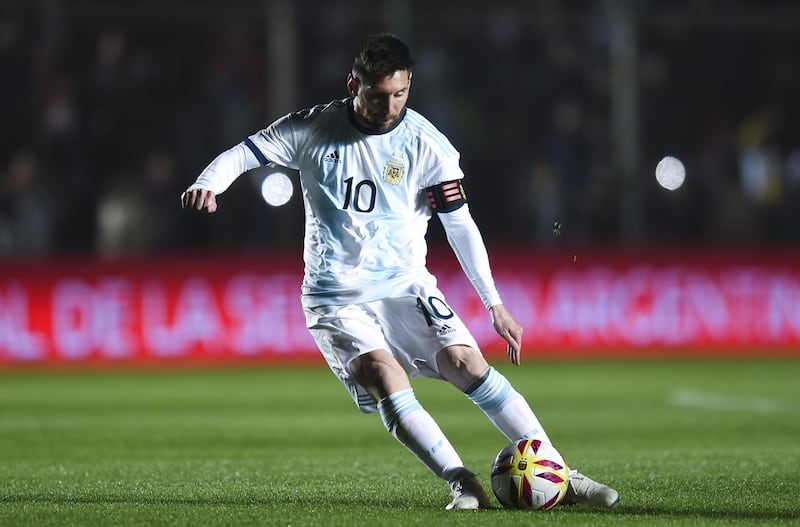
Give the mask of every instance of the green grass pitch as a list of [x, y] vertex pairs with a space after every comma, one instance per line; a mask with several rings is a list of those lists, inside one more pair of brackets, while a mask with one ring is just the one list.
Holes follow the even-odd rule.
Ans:
[[[618, 488], [622, 503], [609, 511], [562, 505], [549, 512], [494, 510], [449, 512], [442, 509], [448, 501], [448, 489], [385, 432], [378, 416], [360, 414], [334, 376], [325, 367], [269, 367], [181, 371], [0, 372], [0, 526], [339, 526], [465, 526], [518, 525], [567, 526], [800, 525], [800, 360], [607, 361], [529, 363], [520, 367], [496, 364], [530, 403], [571, 466]], [[506, 442], [471, 402], [444, 383], [419, 379], [414, 383], [419, 400], [438, 420], [466, 462], [488, 487], [489, 464]]]

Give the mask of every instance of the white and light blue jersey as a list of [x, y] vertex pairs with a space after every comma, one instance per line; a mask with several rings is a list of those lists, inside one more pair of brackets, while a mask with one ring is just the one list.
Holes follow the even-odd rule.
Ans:
[[463, 178], [458, 153], [446, 137], [419, 113], [407, 108], [398, 123], [390, 130], [378, 133], [362, 128], [354, 119], [351, 99], [343, 99], [287, 115], [244, 141], [252, 159], [243, 160], [248, 167], [269, 162], [299, 170], [305, 213], [303, 305], [308, 306], [359, 303], [397, 295], [414, 282], [435, 280], [426, 268], [426, 230], [432, 211], [424, 189], [444, 182]]

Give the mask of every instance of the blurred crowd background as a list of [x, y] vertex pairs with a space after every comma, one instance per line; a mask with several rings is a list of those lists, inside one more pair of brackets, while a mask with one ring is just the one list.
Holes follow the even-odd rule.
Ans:
[[[220, 211], [211, 217], [181, 212], [178, 195], [217, 154], [289, 111], [347, 96], [344, 83], [356, 43], [364, 34], [389, 29], [408, 41], [418, 62], [409, 103], [445, 132], [460, 151], [473, 212], [490, 245], [552, 246], [559, 243], [621, 245], [752, 245], [782, 247], [800, 242], [800, 2], [767, 0], [575, 0], [431, 0], [423, 1], [205, 0], [1, 0], [0, 17], [0, 255], [6, 258], [93, 254], [109, 257], [193, 250], [265, 250], [302, 246], [302, 202], [297, 192], [285, 207], [269, 207], [260, 197], [260, 170], [243, 176], [220, 199]], [[657, 161], [667, 154], [682, 159], [687, 169], [686, 185], [672, 193], [657, 186], [653, 173]]]

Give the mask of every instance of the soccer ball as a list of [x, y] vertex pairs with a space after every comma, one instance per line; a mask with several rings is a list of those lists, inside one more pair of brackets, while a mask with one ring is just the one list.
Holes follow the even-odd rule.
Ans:
[[512, 443], [501, 450], [493, 463], [491, 474], [491, 484], [494, 494], [504, 507], [514, 509], [547, 510], [557, 505], [564, 498], [568, 484], [569, 468], [560, 453], [551, 444], [535, 439], [522, 439]]

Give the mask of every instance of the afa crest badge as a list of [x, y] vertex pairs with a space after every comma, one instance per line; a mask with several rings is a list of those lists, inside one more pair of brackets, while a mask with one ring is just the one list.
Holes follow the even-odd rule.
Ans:
[[404, 154], [398, 154], [393, 152], [392, 157], [388, 160], [383, 172], [383, 179], [387, 182], [393, 185], [397, 185], [401, 183], [406, 172], [405, 158]]

